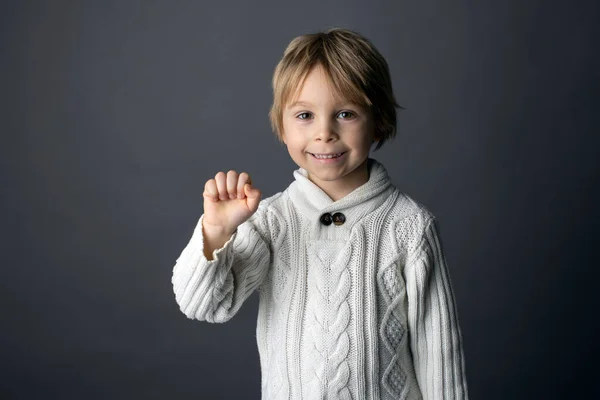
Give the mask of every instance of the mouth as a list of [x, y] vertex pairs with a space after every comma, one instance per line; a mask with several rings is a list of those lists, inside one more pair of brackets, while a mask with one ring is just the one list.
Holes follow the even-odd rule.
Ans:
[[321, 159], [333, 159], [341, 157], [342, 155], [346, 153], [347, 152], [341, 152], [339, 153], [326, 153], [322, 154], [312, 153], [308, 153], [311, 154], [314, 158]]

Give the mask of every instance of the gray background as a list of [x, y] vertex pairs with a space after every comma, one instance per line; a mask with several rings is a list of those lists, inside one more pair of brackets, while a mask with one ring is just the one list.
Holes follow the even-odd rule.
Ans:
[[397, 100], [407, 109], [399, 114], [399, 137], [372, 155], [385, 164], [396, 185], [429, 208], [437, 216], [458, 303], [471, 399], [591, 398], [600, 394], [597, 381], [599, 348], [595, 320], [598, 314], [598, 144], [599, 104], [598, 7], [594, 1], [356, 1], [251, 2], [247, 1], [2, 2], [0, 13], [1, 168], [0, 395], [3, 399], [199, 399], [260, 398], [260, 370], [255, 340], [256, 296], [228, 323], [219, 325], [189, 321], [177, 308], [170, 280], [173, 264], [190, 237], [201, 213], [203, 184], [219, 170], [247, 170], [266, 197], [282, 190], [291, 182], [295, 165], [270, 131], [267, 114], [271, 102], [270, 76], [287, 43], [295, 36], [335, 26], [351, 27], [371, 39], [389, 61]]

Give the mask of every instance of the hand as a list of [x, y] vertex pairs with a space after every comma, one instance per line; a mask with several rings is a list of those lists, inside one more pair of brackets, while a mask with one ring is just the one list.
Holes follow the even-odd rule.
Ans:
[[216, 174], [215, 178], [207, 181], [203, 195], [204, 199], [204, 213], [203, 226], [206, 234], [217, 236], [231, 236], [238, 226], [244, 222], [256, 212], [261, 198], [261, 191], [252, 187], [251, 178], [247, 173], [243, 172], [239, 175], [235, 170], [230, 170], [227, 174], [220, 172]]

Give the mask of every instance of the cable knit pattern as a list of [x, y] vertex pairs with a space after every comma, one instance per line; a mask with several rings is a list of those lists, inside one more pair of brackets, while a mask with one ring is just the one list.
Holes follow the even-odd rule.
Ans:
[[318, 399], [325, 398], [348, 400], [352, 399], [348, 386], [350, 375], [349, 356], [350, 341], [348, 331], [350, 316], [349, 296], [351, 287], [351, 279], [348, 268], [348, 264], [352, 250], [350, 245], [344, 242], [324, 241], [316, 241], [309, 244], [309, 252], [312, 256], [310, 260], [315, 267], [309, 271], [309, 285], [316, 289], [314, 295], [309, 297], [307, 324], [310, 345], [313, 350], [308, 358], [310, 364], [308, 369], [312, 371], [313, 380], [309, 384], [305, 393], [305, 397]]
[[[188, 318], [211, 322], [225, 322], [233, 316], [255, 289], [260, 295], [256, 334], [262, 373], [261, 400], [364, 399], [427, 399], [468, 399], [462, 340], [456, 306], [436, 219], [427, 209], [393, 186], [384, 167], [374, 159], [369, 159], [369, 181], [338, 201], [333, 201], [299, 169], [294, 172], [295, 181], [284, 191], [262, 200], [256, 213], [239, 228], [224, 246], [213, 253], [214, 259], [209, 262], [204, 256], [201, 217], [188, 244], [175, 262], [172, 280], [174, 293], [181, 310]], [[342, 212], [347, 220], [341, 225], [323, 225], [320, 221], [321, 214]]]
[[403, 218], [392, 227], [395, 239], [391, 241], [393, 247], [390, 252], [396, 257], [388, 260], [388, 264], [379, 272], [378, 281], [385, 304], [384, 313], [380, 330], [380, 337], [390, 355], [389, 362], [383, 365], [385, 369], [383, 376], [383, 385], [389, 394], [398, 399], [406, 399], [409, 394], [410, 387], [416, 384], [413, 382], [407, 382], [409, 376], [404, 372], [405, 367], [410, 369], [410, 365], [404, 367], [402, 362], [406, 358], [402, 353], [408, 353], [408, 344], [406, 340], [407, 321], [402, 312], [406, 304], [406, 294], [405, 283], [398, 266], [404, 264], [406, 256], [412, 253], [421, 239], [418, 234], [418, 229], [421, 219], [419, 214], [412, 214]]
[[[286, 360], [284, 348], [285, 335], [273, 335], [274, 332], [279, 332], [287, 324], [286, 319], [288, 315], [286, 308], [280, 306], [288, 303], [290, 291], [288, 286], [291, 270], [290, 253], [290, 241], [286, 240], [288, 225], [293, 228], [296, 224], [291, 221], [286, 224], [281, 224], [282, 217], [276, 210], [271, 210], [267, 217], [271, 240], [273, 247], [278, 248], [277, 257], [280, 268], [271, 269], [261, 291], [263, 293], [268, 293], [271, 299], [262, 302], [268, 305], [268, 315], [265, 319], [267, 325], [265, 330], [268, 334], [263, 348], [268, 352], [262, 360], [271, 360], [270, 362], [276, 368], [269, 368], [261, 366], [264, 373], [262, 377], [262, 390], [268, 398], [287, 398], [287, 387], [289, 383], [286, 378]], [[270, 290], [265, 289], [267, 285], [274, 288]]]

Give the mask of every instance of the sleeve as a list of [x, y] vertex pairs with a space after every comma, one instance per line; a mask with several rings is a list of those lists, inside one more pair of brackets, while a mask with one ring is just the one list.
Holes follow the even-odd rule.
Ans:
[[188, 318], [217, 323], [227, 321], [235, 315], [245, 301], [261, 284], [265, 278], [271, 261], [271, 254], [268, 240], [255, 223], [261, 224], [259, 211], [241, 225], [223, 247], [213, 252], [213, 260], [208, 261], [204, 255], [202, 225], [204, 214], [200, 219], [189, 242], [178, 258], [173, 269], [172, 282], [176, 300], [181, 310]]
[[460, 399], [467, 400], [468, 396], [462, 340], [455, 299], [439, 233], [439, 226], [434, 216], [426, 222], [423, 235], [414, 255], [408, 262], [405, 270], [408, 302], [408, 324], [410, 335], [410, 343], [417, 380], [424, 400]]

